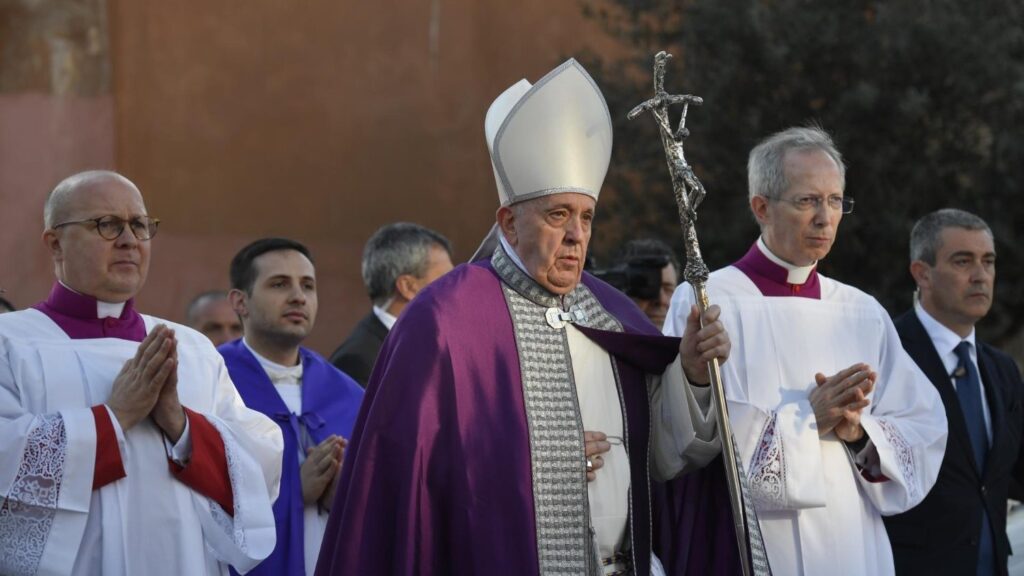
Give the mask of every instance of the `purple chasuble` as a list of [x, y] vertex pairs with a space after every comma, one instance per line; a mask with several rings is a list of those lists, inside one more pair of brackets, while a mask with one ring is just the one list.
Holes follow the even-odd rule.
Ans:
[[143, 318], [134, 308], [134, 299], [129, 299], [125, 304], [120, 316], [116, 318], [110, 317], [101, 319], [97, 317], [97, 298], [77, 293], [56, 281], [47, 299], [33, 306], [52, 320], [72, 339], [116, 338], [140, 342], [145, 339], [146, 330]]
[[[514, 329], [499, 279], [488, 260], [458, 267], [423, 290], [405, 310], [384, 343], [357, 420], [317, 566], [317, 576], [356, 574], [530, 575], [539, 573], [529, 433]], [[602, 305], [646, 345], [637, 346], [622, 334], [583, 329], [586, 334], [612, 353], [618, 369], [628, 429], [632, 488], [631, 536], [637, 552], [637, 574], [648, 574], [650, 532], [647, 457], [650, 419], [643, 365], [660, 373], [677, 352], [678, 340], [661, 337], [629, 299], [602, 282], [584, 274], [584, 282]]]
[[297, 415], [291, 413], [265, 371], [251, 351], [239, 339], [219, 346], [230, 376], [247, 407], [273, 418], [281, 428], [284, 442], [281, 482], [279, 495], [273, 506], [277, 535], [277, 543], [271, 555], [246, 574], [274, 576], [280, 575], [301, 576], [305, 574], [304, 544], [304, 512], [298, 451], [317, 445], [332, 434], [349, 438], [363, 397], [363, 390], [357, 383], [314, 352], [301, 347], [299, 352], [303, 367], [301, 391], [303, 414]]
[[816, 268], [812, 270], [806, 281], [802, 284], [789, 284], [788, 279], [788, 270], [764, 256], [756, 241], [744, 256], [733, 265], [745, 274], [757, 287], [764, 296], [773, 297], [793, 296], [817, 299], [821, 299], [821, 287]]

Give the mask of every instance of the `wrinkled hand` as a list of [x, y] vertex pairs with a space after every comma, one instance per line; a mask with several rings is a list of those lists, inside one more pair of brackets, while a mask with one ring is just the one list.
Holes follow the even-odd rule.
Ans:
[[717, 358], [720, 364], [727, 360], [731, 349], [731, 342], [724, 326], [719, 319], [722, 310], [716, 305], [710, 305], [701, 318], [697, 306], [693, 305], [690, 311], [680, 346], [680, 353], [684, 372], [689, 382], [697, 384], [706, 384], [710, 382], [707, 365], [711, 360]]
[[877, 375], [867, 364], [857, 363], [829, 377], [821, 373], [815, 375], [817, 386], [810, 394], [809, 399], [817, 421], [819, 436], [824, 436], [833, 430], [844, 441], [852, 442], [860, 439], [864, 433], [860, 425], [861, 411], [871, 403], [866, 397], [873, 389]]
[[585, 457], [590, 460], [592, 465], [590, 470], [586, 472], [588, 483], [596, 479], [596, 471], [604, 466], [604, 459], [601, 455], [610, 451], [611, 445], [607, 440], [606, 434], [599, 432], [584, 431], [585, 449]]
[[122, 429], [126, 431], [150, 414], [157, 402], [164, 385], [171, 374], [176, 372], [176, 355], [173, 331], [163, 325], [157, 325], [146, 337], [139, 346], [135, 356], [125, 363], [115, 380], [107, 403], [117, 419]]
[[329, 482], [326, 490], [318, 501], [319, 505], [329, 513], [334, 502], [337, 487], [343, 467], [345, 450], [348, 442], [346, 438], [338, 437], [341, 447], [340, 464], [334, 478]]
[[346, 442], [338, 436], [332, 434], [315, 447], [308, 450], [306, 459], [300, 469], [300, 476], [304, 503], [308, 505], [318, 502], [324, 494], [330, 484], [332, 484], [340, 468]]

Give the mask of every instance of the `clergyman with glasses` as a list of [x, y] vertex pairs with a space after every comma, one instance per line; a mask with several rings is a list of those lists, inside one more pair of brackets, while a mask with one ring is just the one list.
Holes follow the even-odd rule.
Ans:
[[[739, 261], [711, 274], [707, 287], [711, 301], [721, 307], [723, 322], [734, 343], [730, 360], [722, 366], [722, 377], [740, 457], [749, 482], [770, 563], [774, 574], [894, 574], [893, 556], [881, 516], [905, 511], [920, 503], [934, 484], [943, 458], [947, 434], [945, 411], [936, 391], [902, 347], [888, 314], [872, 296], [818, 273], [816, 264], [828, 255], [843, 217], [853, 211], [853, 200], [845, 195], [845, 165], [830, 136], [818, 127], [787, 129], [765, 139], [751, 151], [748, 164], [749, 204], [762, 234]], [[665, 327], [668, 334], [681, 334], [693, 300], [692, 287], [683, 284], [675, 291]]]
[[133, 302], [147, 278], [151, 246], [160, 221], [148, 215], [139, 189], [125, 177], [110, 171], [89, 171], [66, 178], [49, 195], [45, 204], [43, 240], [52, 258], [57, 279], [47, 299], [31, 308], [0, 317], [0, 574], [224, 574], [230, 564], [244, 573], [273, 551], [276, 539], [271, 504], [277, 495], [283, 441], [277, 424], [243, 405], [219, 355], [207, 338], [190, 328], [138, 313]]

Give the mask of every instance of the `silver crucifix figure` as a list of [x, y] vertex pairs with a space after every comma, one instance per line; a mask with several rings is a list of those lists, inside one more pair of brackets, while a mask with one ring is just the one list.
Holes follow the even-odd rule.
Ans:
[[[704, 102], [700, 97], [689, 95], [669, 95], [664, 88], [665, 65], [672, 55], [662, 51], [655, 56], [654, 71], [654, 97], [635, 107], [627, 116], [630, 121], [645, 112], [651, 112], [657, 122], [671, 178], [685, 242], [686, 260], [683, 276], [692, 287], [699, 310], [702, 315], [710, 304], [706, 288], [709, 271], [702, 257], [695, 229], [698, 207], [705, 198], [705, 189], [685, 158], [683, 143], [689, 132], [685, 125], [689, 104], [699, 105]], [[708, 364], [709, 374], [722, 449], [737, 542], [743, 574], [770, 574], [770, 569], [740, 460], [732, 433], [718, 362], [716, 358]], [[673, 131], [669, 115], [669, 106], [682, 104], [682, 114], [677, 128]]]

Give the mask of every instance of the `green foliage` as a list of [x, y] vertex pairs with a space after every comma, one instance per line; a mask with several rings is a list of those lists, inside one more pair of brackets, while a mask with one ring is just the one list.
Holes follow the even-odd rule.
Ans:
[[654, 234], [682, 246], [664, 158], [653, 119], [625, 120], [626, 111], [650, 96], [652, 55], [662, 48], [674, 53], [665, 83], [671, 93], [693, 93], [704, 98], [704, 106], [689, 109], [687, 156], [710, 194], [701, 208], [698, 232], [708, 265], [714, 270], [739, 258], [758, 235], [746, 201], [746, 157], [758, 140], [788, 126], [817, 122], [833, 135], [847, 162], [847, 194], [857, 200], [855, 213], [844, 218], [832, 253], [821, 265], [821, 272], [874, 294], [892, 313], [909, 307], [913, 285], [908, 270], [908, 233], [917, 217], [941, 207], [958, 207], [981, 215], [993, 227], [999, 256], [996, 304], [981, 328], [983, 335], [998, 342], [1018, 332], [1024, 318], [1023, 253], [1016, 249], [1016, 225], [1024, 220], [1024, 205], [1019, 200], [1024, 178], [1024, 7], [1016, 0], [969, 3], [948, 1], [768, 0], [693, 0], [686, 2], [611, 0], [598, 9], [588, 0], [587, 11], [623, 42], [628, 57], [612, 60], [589, 54], [582, 58], [604, 90], [615, 122], [616, 146], [599, 217], [595, 251], [608, 251], [630, 237]]

